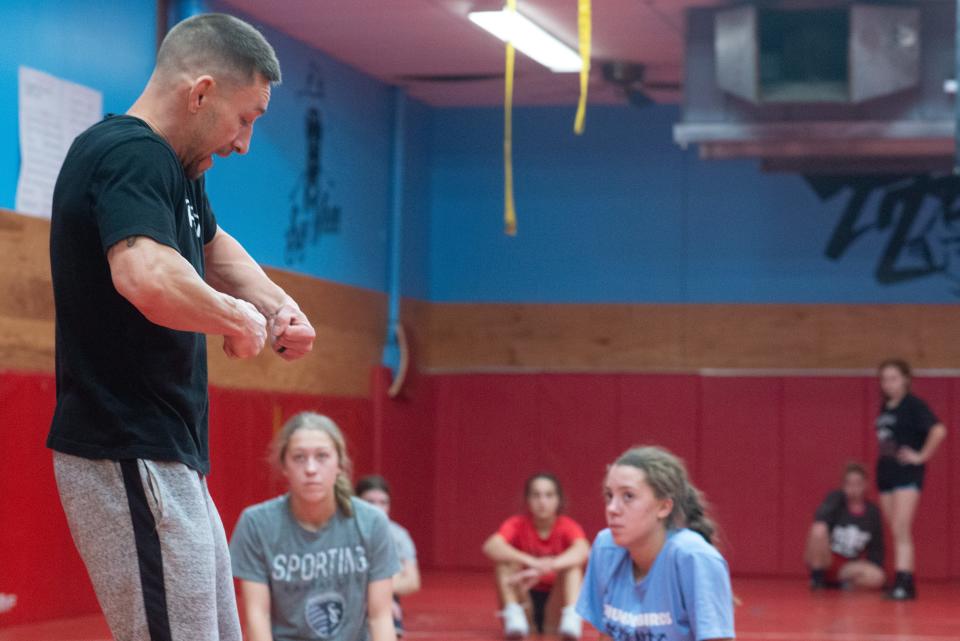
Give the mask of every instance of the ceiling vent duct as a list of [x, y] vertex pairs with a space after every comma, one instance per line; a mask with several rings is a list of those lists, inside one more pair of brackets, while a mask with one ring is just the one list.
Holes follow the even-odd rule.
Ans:
[[954, 152], [955, 112], [954, 95], [945, 91], [945, 83], [955, 78], [957, 3], [952, 0], [928, 0], [907, 4], [848, 2], [841, 0], [781, 0], [730, 7], [692, 7], [686, 12], [683, 111], [674, 129], [674, 141], [683, 146], [696, 144], [703, 158], [760, 158], [771, 170], [840, 171], [846, 166], [858, 171], [952, 167]]
[[915, 8], [855, 4], [844, 7], [822, 9], [774, 9], [746, 6], [718, 11], [715, 16], [715, 50], [717, 83], [723, 90], [753, 103], [861, 102], [915, 87], [919, 82], [920, 59], [920, 12]]

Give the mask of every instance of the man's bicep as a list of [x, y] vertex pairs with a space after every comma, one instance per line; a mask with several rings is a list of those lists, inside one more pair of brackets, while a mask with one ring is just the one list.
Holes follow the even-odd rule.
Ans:
[[182, 260], [182, 256], [174, 249], [149, 237], [133, 235], [125, 238], [111, 245], [107, 251], [107, 259], [113, 283], [119, 293], [135, 304], [136, 291], [145, 285], [156, 284], [151, 282], [159, 266], [168, 261]]
[[218, 226], [215, 226], [213, 233], [208, 241], [204, 245], [204, 249], [205, 253], [212, 249], [216, 241], [224, 236], [229, 235]]
[[133, 235], [125, 238], [111, 245], [107, 250], [108, 261], [110, 260], [119, 253], [123, 252], [124, 248], [128, 249], [132, 249], [141, 236]]
[[117, 147], [105, 156], [97, 170], [91, 194], [93, 212], [103, 248], [106, 250], [127, 237], [146, 234], [166, 244], [175, 244], [177, 236], [176, 227], [177, 208], [181, 205], [176, 198], [178, 184], [175, 165], [171, 166], [169, 152], [156, 142], [137, 140]]
[[151, 237], [142, 235], [129, 235], [115, 242], [107, 249], [107, 260], [112, 271], [121, 266], [126, 267], [135, 267], [142, 263], [154, 260], [165, 255], [180, 255], [174, 248], [164, 243], [159, 242]]

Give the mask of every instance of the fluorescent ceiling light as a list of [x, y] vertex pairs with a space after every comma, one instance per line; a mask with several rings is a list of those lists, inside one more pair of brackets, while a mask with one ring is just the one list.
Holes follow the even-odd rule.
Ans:
[[539, 26], [521, 14], [504, 9], [500, 11], [478, 11], [467, 14], [470, 20], [504, 42], [511, 42], [516, 49], [557, 73], [578, 72], [581, 68], [581, 58], [577, 53], [548, 33]]

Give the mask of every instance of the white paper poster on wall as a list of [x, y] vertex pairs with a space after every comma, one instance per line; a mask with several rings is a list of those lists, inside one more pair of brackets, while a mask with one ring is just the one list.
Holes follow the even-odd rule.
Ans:
[[56, 179], [69, 147], [77, 135], [102, 118], [102, 93], [88, 87], [61, 79], [37, 70], [21, 66], [19, 70], [19, 137], [21, 160], [15, 207], [17, 212], [50, 218], [53, 192]]

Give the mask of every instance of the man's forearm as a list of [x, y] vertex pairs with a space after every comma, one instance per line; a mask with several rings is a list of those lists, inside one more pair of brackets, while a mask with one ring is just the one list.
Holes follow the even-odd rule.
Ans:
[[275, 284], [239, 243], [224, 231], [218, 230], [216, 237], [205, 247], [206, 261], [206, 281], [217, 290], [252, 303], [264, 316], [271, 317], [284, 305], [298, 306], [281, 287]]
[[145, 238], [123, 240], [123, 247], [112, 249], [109, 256], [113, 281], [117, 291], [139, 310], [152, 323], [176, 330], [222, 335], [236, 335], [244, 330], [244, 316], [239, 303], [234, 297], [217, 291], [204, 282], [191, 264], [176, 251]]

